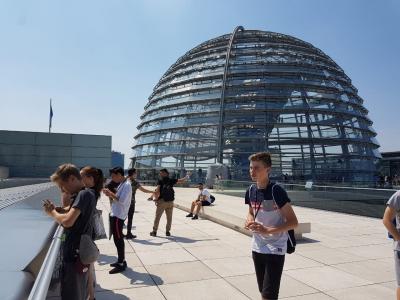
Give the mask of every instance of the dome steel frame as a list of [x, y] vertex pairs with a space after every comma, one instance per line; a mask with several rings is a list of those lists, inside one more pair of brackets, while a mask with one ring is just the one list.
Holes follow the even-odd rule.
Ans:
[[232, 179], [248, 179], [248, 155], [260, 151], [270, 151], [273, 159], [273, 176], [278, 177], [283, 175], [294, 180], [313, 180], [317, 182], [371, 182], [376, 172], [376, 161], [381, 158], [378, 151], [379, 145], [375, 138], [376, 133], [368, 116], [368, 111], [363, 105], [363, 100], [347, 75], [330, 57], [311, 44], [291, 36], [267, 31], [247, 30], [239, 25], [233, 32], [202, 43], [179, 58], [165, 73], [154, 88], [141, 119], [133, 148], [133, 160], [135, 167], [144, 171], [166, 167], [177, 171], [205, 169], [209, 164], [222, 163], [229, 167]]

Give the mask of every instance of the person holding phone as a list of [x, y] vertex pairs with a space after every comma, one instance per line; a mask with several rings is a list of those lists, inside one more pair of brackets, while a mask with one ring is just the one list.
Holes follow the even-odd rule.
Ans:
[[123, 226], [124, 222], [127, 217], [132, 197], [132, 188], [130, 183], [124, 175], [124, 171], [122, 167], [116, 167], [109, 170], [113, 182], [119, 183], [115, 193], [107, 189], [103, 189], [103, 193], [112, 200], [110, 219], [110, 224], [115, 245], [117, 249], [118, 259], [119, 260], [109, 265], [114, 268], [109, 271], [109, 274], [116, 274], [125, 271], [127, 267], [127, 263], [125, 259], [125, 246], [123, 234]]
[[64, 232], [65, 236], [63, 240], [62, 248], [63, 258], [61, 272], [61, 299], [66, 300], [74, 299], [79, 300], [87, 300], [88, 268], [90, 267], [81, 263], [79, 255], [79, 246], [81, 237], [90, 226], [96, 205], [96, 197], [94, 192], [89, 189], [84, 189], [84, 185], [78, 168], [71, 164], [62, 164], [51, 176], [51, 181], [57, 184], [63, 190], [72, 195], [72, 201], [68, 209], [64, 209], [61, 213], [57, 211], [56, 207], [51, 200], [45, 200], [43, 205], [45, 213], [51, 217], [65, 228]]
[[277, 184], [270, 182], [269, 177], [271, 170], [272, 163], [270, 154], [266, 152], [261, 152], [249, 156], [250, 166], [250, 174], [251, 178], [255, 183], [248, 188], [245, 195], [245, 202], [248, 207], [248, 212], [245, 227], [253, 232], [252, 245], [252, 255], [255, 268], [258, 286], [262, 299], [278, 299], [281, 277], [283, 269], [288, 238], [287, 230], [296, 228], [298, 224], [297, 218], [290, 204], [290, 200], [285, 190]]

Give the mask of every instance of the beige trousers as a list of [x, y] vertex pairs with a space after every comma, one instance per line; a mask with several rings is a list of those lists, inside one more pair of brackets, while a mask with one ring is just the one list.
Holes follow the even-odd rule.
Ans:
[[166, 232], [169, 232], [171, 229], [172, 220], [173, 208], [173, 201], [165, 201], [161, 199], [156, 202], [158, 202], [157, 206], [153, 228], [153, 231], [156, 232], [158, 228], [160, 219], [164, 211], [166, 212], [167, 221], [166, 228]]

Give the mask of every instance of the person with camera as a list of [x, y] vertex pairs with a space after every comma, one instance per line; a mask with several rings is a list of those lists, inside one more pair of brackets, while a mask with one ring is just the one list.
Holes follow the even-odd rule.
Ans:
[[112, 233], [115, 246], [116, 246], [118, 255], [118, 261], [109, 265], [114, 268], [108, 272], [111, 274], [116, 274], [125, 271], [127, 267], [127, 263], [125, 260], [125, 244], [122, 230], [124, 222], [127, 217], [132, 197], [132, 188], [130, 183], [124, 175], [124, 171], [122, 167], [117, 167], [110, 169], [112, 181], [119, 184], [115, 193], [108, 189], [107, 188], [103, 189], [103, 193], [113, 201], [111, 206], [110, 223]]
[[165, 210], [167, 220], [166, 229], [166, 236], [171, 236], [170, 232], [172, 223], [173, 205], [173, 202], [175, 198], [175, 193], [173, 188], [174, 184], [186, 182], [190, 176], [190, 172], [184, 177], [179, 179], [175, 179], [169, 178], [169, 173], [167, 169], [161, 169], [159, 172], [160, 179], [158, 181], [155, 193], [157, 207], [153, 227], [153, 231], [150, 232], [150, 236], [156, 237], [160, 219]]
[[94, 191], [90, 189], [84, 189], [84, 185], [78, 168], [71, 164], [63, 164], [57, 168], [54, 174], [51, 175], [51, 181], [57, 184], [59, 188], [72, 196], [71, 203], [68, 208], [57, 208], [51, 200], [45, 200], [43, 206], [46, 213], [65, 228], [62, 249], [63, 257], [61, 273], [61, 299], [66, 300], [74, 299], [79, 300], [87, 300], [88, 271], [89, 265], [84, 265], [81, 261], [79, 255], [79, 251], [81, 236], [91, 231], [92, 226], [91, 224], [96, 206], [96, 196]]

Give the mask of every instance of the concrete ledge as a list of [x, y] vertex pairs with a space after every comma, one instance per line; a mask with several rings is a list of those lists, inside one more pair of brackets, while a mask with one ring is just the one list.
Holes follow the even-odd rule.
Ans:
[[[252, 236], [252, 233], [248, 230], [244, 228], [244, 220], [237, 217], [231, 216], [225, 216], [225, 218], [220, 214], [217, 212], [210, 213], [200, 212], [199, 215], [203, 218], [209, 220], [218, 224], [234, 230], [242, 233], [249, 236]], [[175, 200], [174, 203], [174, 207], [175, 207], [184, 211], [189, 212], [190, 212], [190, 208], [184, 205], [180, 204]], [[234, 219], [239, 219], [237, 220], [232, 220]], [[241, 225], [238, 224], [241, 223]]]
[[[201, 211], [199, 212], [199, 216], [203, 218], [211, 221], [249, 236], [252, 236], [252, 232], [244, 228], [245, 220], [246, 219], [242, 218], [228, 214], [223, 213], [219, 211], [217, 206], [212, 205], [207, 207], [202, 207]], [[299, 223], [298, 227], [295, 230], [295, 234], [296, 240], [301, 240], [304, 233], [311, 233], [311, 223]], [[174, 206], [177, 208], [190, 213], [190, 208], [186, 202], [176, 199], [174, 202]]]

